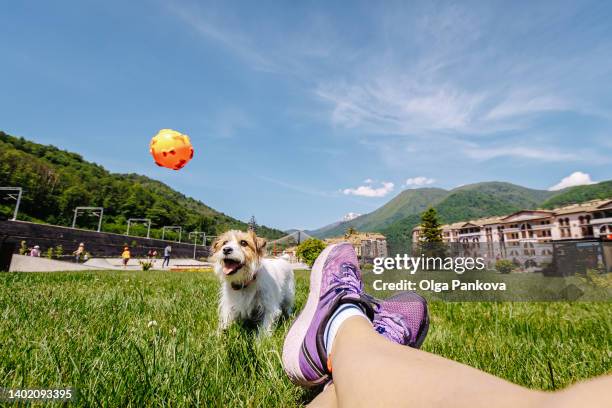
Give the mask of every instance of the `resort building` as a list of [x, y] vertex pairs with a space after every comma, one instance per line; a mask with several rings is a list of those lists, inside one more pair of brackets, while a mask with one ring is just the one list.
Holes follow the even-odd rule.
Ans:
[[[484, 218], [443, 225], [442, 230], [443, 241], [460, 250], [463, 255], [482, 256], [492, 262], [498, 259], [510, 259], [526, 267], [540, 265], [551, 261], [552, 255], [552, 242], [606, 238], [612, 234], [612, 198], [603, 200], [594, 200], [579, 204], [574, 204], [549, 210], [523, 210], [504, 216]], [[421, 242], [421, 226], [412, 229], [413, 243]]]
[[388, 257], [387, 242], [386, 237], [380, 233], [370, 232], [354, 232], [341, 237], [330, 238], [325, 240], [326, 245], [343, 242], [348, 242], [352, 244], [359, 258], [364, 262], [368, 262], [377, 257]]

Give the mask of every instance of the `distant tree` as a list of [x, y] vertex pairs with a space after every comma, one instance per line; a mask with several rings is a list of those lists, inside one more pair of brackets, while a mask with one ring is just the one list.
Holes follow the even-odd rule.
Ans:
[[432, 207], [431, 207], [421, 214], [421, 229], [422, 227], [421, 236], [423, 241], [427, 243], [438, 243], [443, 242], [442, 235], [442, 229], [438, 217], [436, 210]]
[[421, 233], [422, 241], [420, 244], [422, 254], [433, 257], [437, 256], [442, 258], [445, 254], [445, 249], [442, 237], [442, 230], [436, 210], [432, 207], [431, 207], [421, 214], [421, 226], [422, 230]]
[[352, 226], [348, 228], [347, 229], [345, 233], [345, 237], [350, 237], [352, 235], [357, 234], [357, 230], [353, 227]]
[[254, 232], [257, 232], [258, 226], [254, 215], [252, 215], [249, 221], [248, 225], [248, 229]]
[[309, 238], [300, 244], [297, 248], [296, 252], [296, 256], [304, 261], [308, 266], [312, 267], [316, 259], [326, 246], [324, 242], [318, 239], [314, 238]]

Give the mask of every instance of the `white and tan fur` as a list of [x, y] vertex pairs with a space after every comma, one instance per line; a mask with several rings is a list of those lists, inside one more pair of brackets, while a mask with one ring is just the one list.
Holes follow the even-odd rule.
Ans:
[[271, 333], [273, 325], [282, 313], [290, 314], [294, 301], [294, 275], [290, 265], [285, 259], [272, 259], [264, 258], [266, 242], [263, 238], [257, 237], [253, 231], [246, 232], [231, 230], [218, 237], [213, 244], [213, 254], [211, 258], [214, 264], [214, 269], [221, 282], [221, 288], [219, 308], [219, 330], [225, 330], [233, 322], [237, 320], [258, 322], [260, 335]]

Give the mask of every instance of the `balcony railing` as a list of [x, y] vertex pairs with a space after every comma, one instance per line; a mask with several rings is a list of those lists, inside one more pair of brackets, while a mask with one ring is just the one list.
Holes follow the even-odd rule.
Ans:
[[611, 224], [612, 222], [612, 217], [608, 217], [606, 218], [594, 218], [590, 220], [590, 224], [594, 225], [607, 224]]

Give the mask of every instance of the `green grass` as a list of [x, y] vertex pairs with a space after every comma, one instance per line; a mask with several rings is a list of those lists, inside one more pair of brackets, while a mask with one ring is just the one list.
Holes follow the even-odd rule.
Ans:
[[[66, 386], [78, 387], [80, 394], [79, 405], [88, 406], [293, 406], [308, 403], [315, 395], [292, 385], [284, 375], [280, 363], [281, 342], [290, 322], [282, 322], [271, 338], [257, 342], [251, 330], [235, 326], [220, 338], [216, 334], [216, 298], [218, 285], [211, 273], [125, 272], [44, 273], [0, 273], [0, 386], [12, 388]], [[522, 385], [547, 390], [552, 388], [548, 365], [552, 365], [556, 386], [561, 387], [611, 370], [611, 303], [435, 303], [430, 304], [432, 324], [424, 349], [468, 364]], [[300, 272], [297, 279], [297, 308], [301, 307], [306, 298], [307, 274]], [[158, 324], [149, 327], [151, 320]]]

